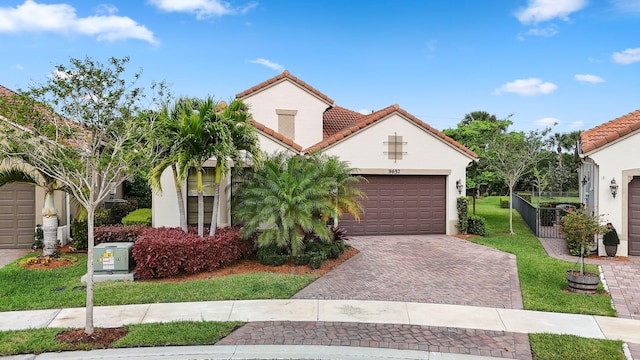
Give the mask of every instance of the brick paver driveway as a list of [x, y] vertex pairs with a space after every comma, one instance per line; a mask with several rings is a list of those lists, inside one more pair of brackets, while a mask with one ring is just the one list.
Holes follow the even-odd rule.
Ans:
[[368, 236], [354, 237], [349, 243], [361, 252], [311, 284], [293, 297], [297, 299], [350, 299], [439, 303], [519, 309], [523, 308], [515, 256], [452, 236], [440, 235], [409, 235], [405, 236]]

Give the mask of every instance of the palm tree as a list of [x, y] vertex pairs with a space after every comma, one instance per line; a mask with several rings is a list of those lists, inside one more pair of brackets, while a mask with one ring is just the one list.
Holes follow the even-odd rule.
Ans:
[[171, 108], [164, 106], [154, 128], [155, 136], [159, 141], [161, 148], [157, 150], [159, 154], [157, 162], [148, 174], [148, 178], [151, 186], [155, 191], [162, 192], [161, 179], [162, 174], [167, 168], [171, 168], [177, 197], [180, 221], [180, 226], [184, 232], [188, 232], [188, 228], [185, 205], [183, 200], [182, 181], [187, 175], [178, 173], [177, 163], [179, 157], [183, 156], [181, 149], [178, 145], [179, 133], [180, 116], [183, 112], [183, 108], [191, 105], [190, 101], [185, 98], [180, 98], [175, 102]]
[[[220, 102], [216, 108], [217, 116], [212, 119], [221, 127], [226, 127], [230, 135], [231, 144], [215, 144], [213, 147], [213, 155], [216, 159], [215, 179], [214, 188], [214, 199], [209, 236], [215, 235], [219, 210], [219, 203], [222, 196], [221, 192], [220, 183], [222, 175], [227, 173], [230, 161], [234, 162], [234, 166], [241, 166], [243, 159], [243, 155], [246, 158], [251, 157], [254, 166], [258, 166], [261, 158], [261, 151], [259, 147], [258, 139], [255, 133], [255, 129], [249, 122], [250, 116], [247, 104], [239, 100], [234, 100], [227, 105], [225, 102]], [[218, 138], [221, 142], [224, 138]]]
[[[274, 244], [280, 247], [286, 247], [293, 256], [304, 252], [304, 240], [308, 233], [324, 241], [330, 241], [333, 236], [325, 222], [331, 216], [338, 216], [342, 208], [359, 215], [360, 206], [355, 199], [360, 192], [349, 187], [355, 180], [343, 178], [341, 174], [350, 173], [345, 163], [339, 163], [337, 159], [315, 155], [309, 158], [302, 156], [288, 156], [281, 152], [267, 158], [262, 167], [253, 172], [236, 193], [239, 200], [234, 213], [243, 224], [242, 233], [245, 238], [259, 232], [258, 245], [263, 246]], [[332, 178], [336, 173], [338, 178]]]
[[316, 166], [320, 172], [320, 177], [326, 184], [330, 191], [326, 196], [330, 196], [334, 204], [333, 222], [336, 227], [339, 219], [345, 212], [352, 215], [358, 222], [363, 208], [359, 200], [366, 197], [363, 191], [353, 185], [367, 180], [361, 176], [355, 176], [351, 174], [352, 170], [347, 163], [334, 156], [328, 156], [320, 154], [315, 154], [310, 158], [316, 162]]
[[51, 257], [59, 256], [57, 236], [58, 223], [57, 212], [54, 201], [54, 190], [61, 190], [56, 181], [56, 180], [39, 170], [25, 165], [17, 165], [16, 159], [4, 159], [9, 165], [0, 169], [0, 187], [10, 183], [20, 183], [29, 184], [40, 187], [44, 189], [44, 205], [42, 210], [43, 220], [43, 249], [42, 256]]

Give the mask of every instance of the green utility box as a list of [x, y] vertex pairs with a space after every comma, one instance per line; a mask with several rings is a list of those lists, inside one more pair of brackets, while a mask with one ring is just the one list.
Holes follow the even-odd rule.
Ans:
[[125, 274], [130, 272], [134, 265], [133, 263], [132, 250], [134, 243], [132, 242], [120, 242], [116, 243], [102, 243], [94, 247], [94, 274]]

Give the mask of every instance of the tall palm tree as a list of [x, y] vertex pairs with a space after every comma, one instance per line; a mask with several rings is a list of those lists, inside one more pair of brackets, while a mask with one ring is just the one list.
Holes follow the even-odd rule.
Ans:
[[3, 166], [0, 170], [0, 187], [10, 183], [20, 183], [29, 184], [40, 187], [44, 189], [44, 205], [42, 210], [43, 220], [43, 249], [42, 256], [53, 257], [59, 255], [57, 236], [58, 223], [57, 212], [54, 201], [54, 191], [63, 189], [57, 185], [56, 180], [41, 171], [26, 165], [16, 165], [16, 159], [11, 160], [5, 159], [7, 166]]
[[[212, 119], [217, 122], [218, 125], [227, 129], [230, 136], [231, 144], [215, 144], [213, 147], [213, 155], [216, 159], [215, 179], [214, 188], [214, 199], [209, 236], [215, 235], [219, 210], [219, 204], [222, 197], [222, 190], [220, 186], [221, 177], [228, 172], [230, 162], [233, 162], [234, 166], [242, 166], [243, 158], [251, 158], [254, 166], [259, 166], [261, 155], [258, 139], [255, 132], [255, 128], [250, 124], [250, 115], [248, 105], [240, 100], [233, 100], [227, 105], [224, 101], [220, 102], [216, 108], [217, 116]], [[226, 139], [222, 137], [216, 140], [222, 141]]]
[[162, 193], [161, 178], [162, 174], [167, 168], [171, 169], [177, 198], [180, 221], [180, 226], [184, 232], [188, 232], [186, 209], [183, 198], [182, 180], [186, 178], [186, 174], [180, 174], [177, 167], [178, 159], [183, 156], [183, 149], [180, 148], [179, 134], [180, 130], [179, 125], [181, 120], [180, 117], [186, 107], [192, 106], [191, 101], [185, 98], [180, 98], [170, 107], [165, 105], [157, 119], [154, 129], [155, 133], [154, 135], [158, 140], [161, 148], [157, 150], [159, 154], [157, 162], [152, 168], [148, 175], [151, 188]]

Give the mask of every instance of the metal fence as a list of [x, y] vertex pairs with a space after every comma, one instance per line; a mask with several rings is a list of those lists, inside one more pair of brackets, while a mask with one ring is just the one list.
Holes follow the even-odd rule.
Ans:
[[562, 206], [558, 206], [554, 208], [537, 208], [516, 194], [513, 195], [513, 208], [517, 210], [525, 222], [531, 230], [537, 237], [546, 238], [564, 238], [561, 229], [561, 218], [567, 210]]

